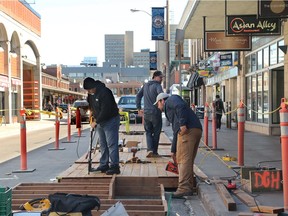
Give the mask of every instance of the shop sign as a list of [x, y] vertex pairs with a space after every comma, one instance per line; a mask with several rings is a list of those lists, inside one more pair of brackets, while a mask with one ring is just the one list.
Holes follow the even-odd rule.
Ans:
[[7, 87], [8, 89], [9, 85], [9, 82], [8, 77], [4, 76], [0, 76], [0, 86], [3, 87]]
[[258, 3], [258, 11], [259, 17], [264, 18], [262, 17], [273, 18], [287, 18], [288, 16], [288, 0], [259, 0]]
[[255, 36], [268, 35], [280, 35], [281, 33], [281, 24], [279, 19], [273, 18], [259, 18], [257, 19], [256, 15], [239, 15], [235, 16], [227, 16], [227, 35], [251, 35]]
[[226, 36], [224, 31], [205, 31], [204, 38], [204, 51], [250, 51], [252, 48], [251, 37], [249, 36], [244, 35], [230, 36]]
[[221, 67], [228, 66], [233, 66], [232, 55], [232, 53], [227, 53], [229, 54], [224, 54], [220, 55], [220, 65]]
[[207, 78], [207, 84], [205, 85], [209, 86], [213, 85], [213, 84], [222, 82], [224, 80], [229, 79], [235, 77], [239, 76], [238, 75], [238, 67], [233, 67], [228, 70], [223, 72], [224, 73], [218, 74], [217, 75], [210, 78]]

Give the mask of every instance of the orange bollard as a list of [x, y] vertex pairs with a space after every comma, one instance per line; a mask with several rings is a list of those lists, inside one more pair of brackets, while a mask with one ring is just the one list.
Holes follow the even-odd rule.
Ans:
[[55, 114], [55, 148], [51, 148], [48, 150], [63, 150], [66, 148], [59, 148], [59, 137], [60, 125], [59, 116], [60, 116], [59, 112], [58, 107], [56, 107]]
[[26, 121], [25, 110], [23, 109], [21, 109], [20, 112], [21, 119], [20, 124], [20, 133], [21, 147], [20, 145], [21, 153], [21, 170], [26, 170], [27, 168], [27, 145], [26, 128]]
[[204, 112], [204, 143], [207, 147], [208, 145], [208, 118], [209, 106], [207, 102], [205, 103]]
[[215, 102], [212, 102], [212, 143], [213, 149], [217, 149], [217, 133], [216, 128], [217, 130], [216, 114], [216, 107]]
[[20, 168], [21, 166], [20, 170], [12, 171], [13, 173], [28, 172], [32, 172], [36, 170], [34, 169], [27, 170], [27, 144], [26, 127], [26, 118], [25, 109], [21, 109], [20, 112], [21, 119], [20, 122], [20, 148], [21, 156], [20, 154], [21, 159], [21, 163]]
[[68, 132], [67, 137], [67, 141], [62, 141], [62, 143], [73, 143], [77, 141], [71, 141], [71, 115], [70, 104], [68, 104], [67, 113], [67, 134]]
[[76, 110], [76, 127], [78, 130], [78, 137], [82, 136], [81, 135], [81, 114], [79, 106]]
[[245, 130], [244, 125], [245, 121], [244, 106], [243, 101], [241, 100], [239, 105], [238, 112], [238, 164], [239, 166], [243, 166], [244, 164], [244, 128]]
[[279, 112], [280, 114], [280, 121], [281, 137], [281, 141], [282, 161], [282, 170], [283, 188], [284, 208], [286, 211], [288, 208], [288, 111], [287, 107], [286, 100], [287, 99], [283, 98], [281, 100], [281, 108]]

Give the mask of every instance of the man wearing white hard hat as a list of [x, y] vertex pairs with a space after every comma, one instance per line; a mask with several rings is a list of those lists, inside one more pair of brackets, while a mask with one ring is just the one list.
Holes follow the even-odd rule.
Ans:
[[202, 134], [202, 125], [197, 116], [185, 101], [178, 95], [169, 95], [165, 93], [159, 93], [154, 104], [156, 106], [163, 112], [163, 110], [168, 121], [172, 123], [173, 137], [171, 149], [171, 157], [178, 165], [179, 177], [177, 190], [173, 193], [172, 197], [177, 198], [181, 198], [184, 196], [188, 196], [193, 195], [194, 176], [193, 171], [194, 162]]

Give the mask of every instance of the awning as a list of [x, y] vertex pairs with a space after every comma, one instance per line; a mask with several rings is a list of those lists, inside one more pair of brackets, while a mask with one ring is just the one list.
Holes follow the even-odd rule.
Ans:
[[190, 76], [190, 78], [187, 84], [187, 87], [192, 89], [193, 88], [199, 87], [203, 85], [204, 85], [203, 78], [199, 76], [199, 74], [195, 72]]
[[[179, 29], [184, 29], [185, 33], [184, 39], [198, 39], [203, 38], [204, 34], [203, 21], [203, 17], [206, 16], [206, 30], [212, 31], [213, 30], [217, 30], [217, 31], [225, 29], [225, 0], [189, 0], [184, 11], [178, 26]], [[240, 1], [230, 0], [226, 0], [227, 6], [227, 15], [246, 15], [257, 14], [258, 10], [257, 8], [258, 0]]]

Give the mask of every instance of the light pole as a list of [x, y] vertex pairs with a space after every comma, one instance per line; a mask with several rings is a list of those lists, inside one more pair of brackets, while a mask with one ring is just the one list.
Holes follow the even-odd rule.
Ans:
[[[166, 43], [165, 50], [166, 54], [165, 63], [165, 72], [164, 74], [166, 78], [164, 87], [166, 88], [166, 92], [169, 93], [170, 81], [170, 38], [169, 13], [169, 0], [166, 0], [166, 7], [165, 5], [166, 11], [166, 27], [165, 38], [164, 42]], [[152, 17], [152, 15], [146, 11], [137, 9], [130, 9], [131, 12], [143, 12]], [[158, 41], [155, 43], [159, 43]], [[158, 50], [157, 50], [155, 51], [160, 51]]]
[[170, 81], [170, 40], [169, 17], [169, 0], [166, 0], [166, 66], [165, 70], [166, 82], [166, 93], [169, 93]]

